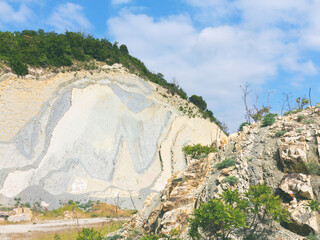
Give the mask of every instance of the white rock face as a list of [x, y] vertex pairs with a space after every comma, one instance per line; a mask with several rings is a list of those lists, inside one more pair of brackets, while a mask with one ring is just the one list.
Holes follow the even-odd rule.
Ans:
[[[74, 73], [60, 74], [38, 80], [30, 78], [20, 79], [10, 76], [1, 78], [0, 97], [0, 150], [0, 200], [10, 199], [19, 196], [25, 201], [35, 201], [44, 200], [54, 207], [59, 200], [96, 198], [111, 199], [117, 195], [125, 199], [131, 196], [142, 201], [148, 193], [161, 190], [172, 173], [185, 168], [186, 164], [182, 149], [183, 145], [196, 143], [209, 144], [225, 136], [216, 125], [200, 118], [190, 118], [182, 114], [177, 107], [159, 94], [160, 87], [128, 73], [111, 71], [92, 74], [79, 72], [75, 78]], [[181, 103], [186, 104], [180, 99]]]

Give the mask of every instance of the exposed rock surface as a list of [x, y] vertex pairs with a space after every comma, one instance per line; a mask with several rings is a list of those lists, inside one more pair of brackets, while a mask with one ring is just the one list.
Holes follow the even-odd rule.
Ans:
[[[186, 220], [192, 212], [192, 207], [198, 207], [200, 203], [216, 198], [227, 188], [238, 189], [241, 194], [252, 185], [264, 183], [272, 188], [292, 214], [290, 223], [273, 223], [265, 239], [272, 239], [295, 240], [302, 239], [311, 233], [319, 233], [320, 224], [318, 212], [313, 212], [306, 206], [311, 199], [320, 200], [319, 153], [319, 132], [320, 128], [319, 107], [312, 108], [308, 108], [302, 112], [285, 116], [277, 117], [277, 121], [272, 126], [262, 127], [260, 123], [256, 123], [244, 127], [244, 131], [230, 135], [228, 143], [224, 144], [224, 148], [214, 156], [192, 162], [187, 169], [170, 179], [165, 189], [153, 202], [149, 199], [149, 205], [141, 211], [144, 221], [137, 221], [136, 215], [121, 233], [125, 236], [132, 226], [145, 231], [157, 234], [162, 233], [167, 233], [172, 229], [180, 230], [182, 239], [188, 239]], [[232, 158], [236, 160], [235, 167], [226, 168], [218, 171], [214, 166], [226, 158]], [[234, 176], [238, 178], [238, 183], [234, 186], [223, 180], [228, 176]], [[194, 176], [196, 180], [189, 181], [185, 176]], [[239, 236], [233, 236], [234, 239], [243, 239]], [[280, 136], [279, 131], [284, 131], [284, 135]], [[192, 175], [195, 170], [198, 175]], [[177, 178], [181, 180], [177, 183]], [[149, 206], [154, 205], [153, 209]]]
[[[59, 200], [96, 198], [109, 199], [119, 196], [124, 199], [122, 207], [132, 207], [129, 198], [129, 190], [138, 207], [150, 192], [159, 192], [173, 173], [186, 168], [186, 161], [182, 152], [182, 145], [195, 143], [210, 144], [225, 136], [216, 125], [200, 117], [195, 106], [176, 96], [170, 97], [162, 87], [141, 79], [118, 66], [117, 68], [103, 67], [95, 72], [72, 72], [44, 75], [37, 77], [29, 75], [25, 78], [19, 78], [12, 74], [0, 74], [0, 202], [5, 203], [19, 195], [24, 202], [46, 201], [49, 209], [58, 206]], [[178, 109], [181, 105], [194, 111], [195, 118], [190, 118]]]

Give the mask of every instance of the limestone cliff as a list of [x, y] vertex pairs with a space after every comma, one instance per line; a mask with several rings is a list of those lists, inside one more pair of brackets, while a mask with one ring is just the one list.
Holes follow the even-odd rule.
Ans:
[[[183, 145], [195, 143], [210, 144], [226, 135], [214, 124], [200, 117], [195, 106], [176, 96], [169, 96], [163, 88], [129, 73], [120, 66], [102, 66], [99, 70], [88, 72], [45, 73], [37, 72], [24, 78], [8, 73], [0, 75], [0, 203], [6, 203], [19, 195], [24, 202], [45, 201], [49, 203], [51, 208], [58, 206], [59, 201], [71, 199], [87, 199], [91, 198], [110, 199], [119, 196], [123, 198], [122, 207], [132, 207], [127, 200], [131, 196], [135, 199], [137, 206], [149, 193], [161, 190], [172, 173], [186, 168], [186, 161], [181, 149]], [[195, 118], [190, 118], [182, 112], [180, 107], [190, 109]]]
[[[219, 152], [211, 154], [203, 159], [191, 161], [187, 169], [176, 174], [170, 179], [161, 194], [154, 194], [150, 195], [139, 214], [132, 218], [120, 232], [124, 237], [134, 228], [155, 234], [168, 234], [173, 229], [179, 230], [181, 239], [188, 239], [188, 219], [195, 208], [213, 198], [219, 198], [219, 194], [228, 188], [237, 189], [242, 192], [251, 185], [264, 183], [272, 188], [275, 194], [280, 196], [285, 207], [286, 205], [291, 213], [290, 223], [273, 223], [267, 226], [260, 225], [261, 229], [268, 229], [268, 234], [264, 239], [301, 240], [310, 233], [319, 233], [320, 225], [320, 217], [318, 212], [313, 212], [306, 207], [309, 200], [320, 200], [320, 167], [319, 163], [320, 155], [320, 107], [316, 106], [297, 113], [278, 117], [274, 124], [263, 128], [260, 122], [244, 127], [243, 131], [230, 136], [226, 145]], [[235, 166], [219, 170], [214, 166], [228, 157], [236, 160]], [[237, 184], [233, 185], [223, 180], [228, 176], [235, 176], [238, 180]], [[242, 237], [235, 235], [231, 239], [243, 239]]]

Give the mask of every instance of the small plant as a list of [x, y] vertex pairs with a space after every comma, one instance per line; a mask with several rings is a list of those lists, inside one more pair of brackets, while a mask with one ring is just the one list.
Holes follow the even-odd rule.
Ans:
[[56, 233], [54, 236], [54, 240], [61, 240], [61, 239], [60, 235]]
[[308, 172], [308, 174], [315, 175], [320, 175], [320, 165], [316, 162], [312, 162], [307, 164], [306, 165]]
[[224, 160], [220, 163], [218, 163], [214, 166], [219, 169], [227, 168], [231, 166], [234, 166], [236, 164], [236, 160], [234, 159], [229, 159], [229, 158]]
[[262, 121], [262, 127], [270, 126], [271, 125], [275, 122], [275, 118], [278, 114], [269, 113], [265, 115]]
[[312, 119], [306, 119], [302, 122], [305, 124], [310, 124], [316, 122]]
[[202, 146], [201, 144], [197, 144], [195, 145], [188, 145], [183, 147], [183, 149], [182, 149], [185, 154], [190, 156], [191, 158], [196, 159], [202, 158], [206, 156], [210, 153], [212, 152], [216, 152], [216, 147], [211, 145], [212, 146]]
[[301, 120], [305, 118], [305, 116], [303, 115], [298, 115], [297, 120], [299, 122], [303, 121]]
[[244, 126], [249, 125], [251, 124], [248, 122], [244, 122], [242, 123], [241, 124], [239, 127], [238, 131], [242, 131]]
[[298, 97], [296, 99], [297, 108], [300, 110], [302, 110], [309, 102], [309, 100], [307, 98], [303, 97], [304, 98]]
[[320, 202], [317, 200], [309, 200], [306, 206], [307, 210], [308, 208], [312, 211], [316, 211], [320, 212]]
[[101, 234], [101, 233], [97, 231], [93, 228], [82, 228], [82, 229], [79, 233], [77, 239], [78, 240], [103, 240], [104, 238]]
[[25, 207], [30, 208], [31, 208], [31, 206], [29, 202], [26, 202], [25, 205]]
[[234, 176], [226, 176], [228, 177], [224, 178], [223, 182], [229, 183], [229, 184], [233, 186], [234, 185], [237, 183], [238, 183], [238, 178]]
[[275, 137], [279, 137], [283, 136], [286, 132], [283, 130], [279, 130], [281, 131], [277, 131], [275, 134]]
[[184, 110], [182, 106], [180, 106], [179, 109], [181, 111], [183, 111]]
[[17, 207], [19, 207], [21, 202], [21, 198], [20, 197], [16, 197], [15, 199], [14, 197], [15, 202], [14, 206]]
[[297, 134], [298, 133], [302, 133], [304, 129], [296, 129]]
[[117, 234], [115, 235], [104, 238], [107, 240], [116, 240], [121, 238], [121, 236]]
[[306, 240], [320, 240], [317, 235], [318, 234], [314, 233], [311, 232], [306, 238]]

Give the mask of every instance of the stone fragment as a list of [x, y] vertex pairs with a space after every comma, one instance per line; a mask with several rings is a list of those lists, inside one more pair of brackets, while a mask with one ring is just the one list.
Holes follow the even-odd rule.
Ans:
[[294, 174], [289, 174], [284, 176], [279, 186], [280, 189], [284, 192], [288, 194], [293, 198], [297, 198], [312, 199], [314, 198], [313, 190], [310, 181], [310, 176], [304, 175], [306, 174], [302, 174], [292, 173]]
[[288, 172], [290, 173], [297, 172], [301, 172], [302, 170], [306, 170], [307, 156], [306, 152], [307, 150], [306, 143], [304, 142], [295, 143], [287, 141], [285, 142], [280, 144], [279, 148], [280, 160], [281, 163], [283, 167], [284, 172]]

